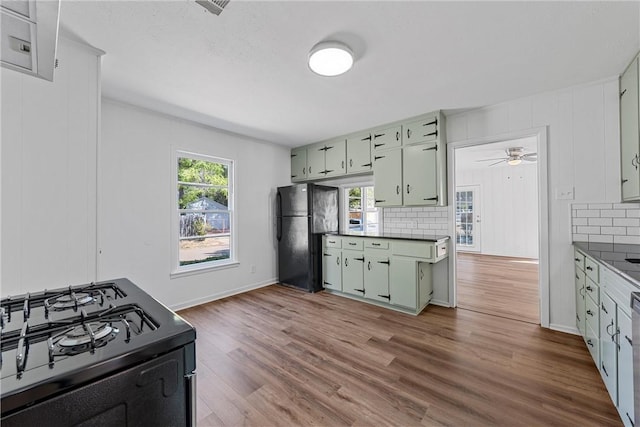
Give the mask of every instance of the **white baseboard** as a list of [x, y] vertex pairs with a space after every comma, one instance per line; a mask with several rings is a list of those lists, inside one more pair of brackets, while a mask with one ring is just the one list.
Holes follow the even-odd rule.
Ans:
[[575, 335], [580, 335], [579, 331], [578, 330], [575, 326], [570, 326], [555, 324], [549, 324], [549, 329]]
[[451, 308], [450, 302], [446, 301], [431, 300], [429, 303], [429, 305], [435, 305], [444, 307], [449, 308]]
[[268, 280], [240, 287], [199, 298], [187, 301], [170, 306], [170, 308], [175, 311], [181, 310], [203, 304], [231, 296], [274, 284], [278, 282], [277, 278], [273, 278]]

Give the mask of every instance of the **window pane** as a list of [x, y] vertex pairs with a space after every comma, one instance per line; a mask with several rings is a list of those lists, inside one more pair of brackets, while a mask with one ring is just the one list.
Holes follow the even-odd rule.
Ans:
[[186, 265], [212, 261], [219, 260], [230, 259], [229, 234], [225, 236], [211, 237], [195, 240], [181, 240], [179, 250], [179, 258], [181, 266]]
[[349, 202], [349, 209], [352, 211], [357, 211], [362, 209], [362, 206], [361, 199], [357, 198], [358, 199], [351, 199], [350, 197]]
[[179, 237], [182, 239], [199, 239], [211, 236], [215, 236], [224, 233], [229, 233], [230, 225], [230, 219], [229, 212], [210, 212], [206, 213], [184, 213], [180, 214], [180, 233]]
[[361, 189], [360, 187], [356, 187], [354, 188], [350, 188], [349, 191], [349, 197], [361, 197]]
[[178, 184], [178, 191], [179, 209], [220, 210], [228, 210], [228, 188], [199, 187], [186, 184]]
[[228, 165], [187, 158], [178, 158], [178, 181], [185, 182], [189, 182], [203, 184], [211, 184], [215, 185], [228, 186]]
[[349, 215], [349, 230], [354, 231], [362, 231], [363, 229], [362, 216], [362, 212], [350, 212]]

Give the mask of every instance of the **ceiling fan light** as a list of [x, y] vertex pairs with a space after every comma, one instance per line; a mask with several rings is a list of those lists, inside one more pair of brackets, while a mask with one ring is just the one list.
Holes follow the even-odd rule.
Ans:
[[519, 165], [522, 161], [520, 158], [511, 158], [507, 161], [508, 165], [513, 166]]
[[335, 76], [340, 75], [351, 69], [354, 61], [352, 52], [350, 48], [342, 43], [338, 42], [329, 41], [316, 44], [310, 51], [308, 62], [310, 69], [315, 73], [322, 76]]

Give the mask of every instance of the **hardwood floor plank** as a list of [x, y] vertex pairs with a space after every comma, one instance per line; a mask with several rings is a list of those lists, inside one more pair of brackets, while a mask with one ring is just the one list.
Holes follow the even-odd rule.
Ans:
[[279, 286], [271, 286], [185, 310], [180, 313], [197, 328], [198, 420], [200, 426], [299, 426], [374, 426], [421, 425], [425, 426], [498, 425], [508, 426], [559, 425], [597, 425], [620, 426], [621, 422], [583, 340], [579, 337], [541, 328], [537, 325], [471, 311], [429, 306], [420, 316], [411, 316], [325, 293], [310, 294]]

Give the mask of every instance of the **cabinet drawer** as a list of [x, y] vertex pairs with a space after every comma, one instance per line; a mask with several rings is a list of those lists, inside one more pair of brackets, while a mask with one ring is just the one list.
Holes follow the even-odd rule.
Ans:
[[385, 250], [389, 248], [389, 243], [388, 241], [378, 240], [374, 240], [367, 239], [364, 243], [364, 247], [368, 249], [385, 249]]
[[343, 238], [343, 248], [353, 250], [358, 250], [362, 251], [363, 249], [363, 239], [345, 238]]
[[586, 332], [584, 339], [588, 349], [593, 359], [596, 364], [596, 366], [600, 366], [600, 341], [597, 335], [587, 322]]
[[599, 284], [599, 265], [593, 260], [589, 257], [585, 257], [585, 271], [586, 275], [590, 278], [597, 284]]
[[585, 266], [585, 256], [581, 253], [577, 251], [574, 251], [574, 260], [575, 264], [579, 269], [584, 270]]
[[433, 259], [434, 243], [430, 242], [422, 242], [400, 241], [394, 241], [392, 245], [392, 251], [394, 255], [404, 256], [418, 258], [429, 259]]
[[[586, 306], [585, 315], [587, 326], [591, 327], [593, 331], [600, 331], [599, 316], [599, 305], [590, 298], [586, 298]], [[596, 337], [600, 337], [597, 334]]]
[[640, 291], [640, 289], [629, 281], [610, 270], [606, 268], [602, 268], [601, 274], [602, 278], [601, 287], [602, 292], [601, 296], [601, 302], [604, 298], [604, 292], [618, 304], [618, 307], [628, 315], [631, 316], [630, 300], [631, 302], [631, 293]]
[[586, 295], [587, 295], [593, 300], [596, 305], [598, 305], [600, 301], [600, 295], [599, 286], [593, 282], [590, 278], [587, 277], [585, 283], [585, 287]]
[[342, 239], [338, 237], [327, 237], [329, 236], [325, 237], [325, 246], [328, 248], [341, 248], [342, 246]]
[[435, 257], [438, 258], [443, 256], [447, 254], [448, 252], [448, 242], [443, 242], [436, 245], [435, 246]]
[[371, 147], [374, 152], [387, 149], [396, 147], [400, 147], [402, 143], [402, 130], [401, 126], [397, 126], [389, 128], [374, 131], [371, 134]]

